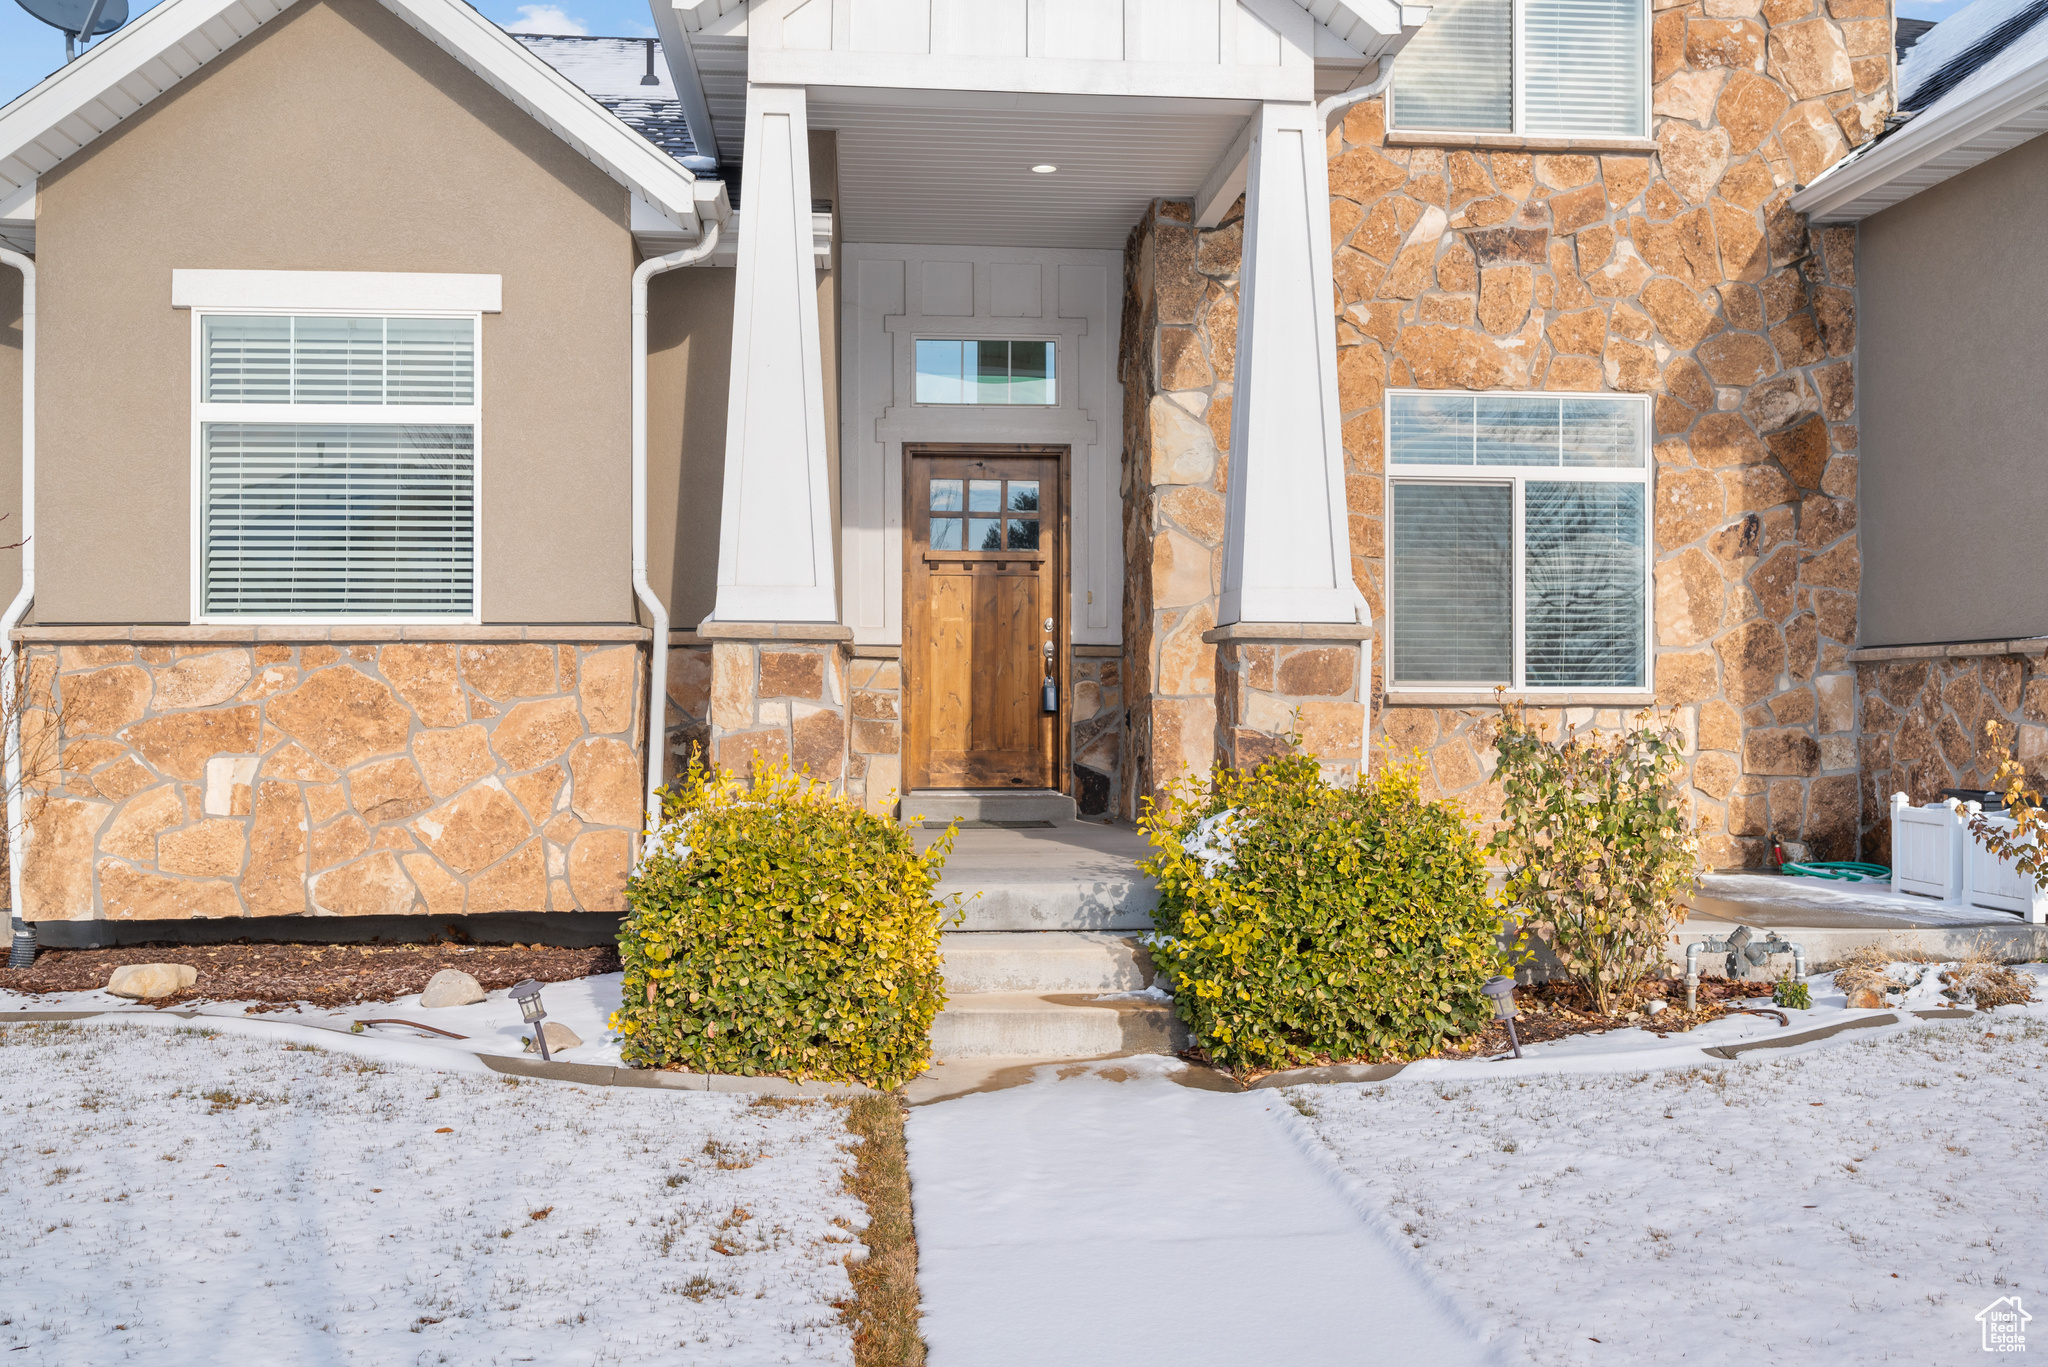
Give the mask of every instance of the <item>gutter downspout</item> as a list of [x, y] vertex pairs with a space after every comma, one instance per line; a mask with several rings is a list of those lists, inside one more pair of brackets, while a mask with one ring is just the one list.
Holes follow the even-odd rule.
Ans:
[[23, 917], [21, 890], [23, 861], [21, 773], [22, 763], [16, 668], [18, 650], [12, 634], [25, 617], [34, 599], [35, 422], [36, 272], [32, 258], [0, 246], [0, 264], [15, 267], [22, 275], [22, 549], [20, 590], [0, 618], [0, 714], [9, 720], [0, 744], [4, 751], [5, 812], [9, 862], [8, 896], [13, 936], [9, 966], [26, 968], [34, 955], [33, 931]]
[[653, 629], [650, 675], [651, 690], [648, 723], [646, 806], [649, 832], [659, 827], [662, 813], [657, 793], [663, 783], [666, 749], [666, 688], [669, 612], [653, 592], [648, 579], [648, 318], [649, 279], [658, 274], [709, 258], [719, 243], [723, 225], [712, 219], [695, 246], [641, 263], [632, 276], [632, 446], [633, 588], [640, 603], [647, 609]]
[[[1324, 99], [1318, 103], [1317, 112], [1327, 137], [1332, 117], [1356, 104], [1379, 95], [1390, 85], [1395, 65], [1390, 56], [1382, 56], [1375, 78], [1367, 84]], [[1372, 716], [1371, 678], [1372, 674], [1373, 638], [1367, 637], [1361, 652], [1360, 675], [1355, 689], [1364, 709], [1362, 732], [1365, 742], [1359, 777], [1362, 782], [1370, 760]], [[1345, 581], [1353, 596], [1357, 620], [1363, 624], [1373, 624], [1369, 606], [1354, 582], [1346, 575]], [[1327, 179], [1325, 217], [1328, 212]]]

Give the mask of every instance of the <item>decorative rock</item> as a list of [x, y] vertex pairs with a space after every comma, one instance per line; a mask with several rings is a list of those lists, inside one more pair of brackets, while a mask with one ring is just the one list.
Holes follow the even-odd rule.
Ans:
[[[550, 1054], [558, 1053], [580, 1046], [584, 1041], [566, 1026], [551, 1020], [541, 1023]], [[526, 1052], [531, 1053], [537, 1052], [530, 1035], [524, 1042]]]
[[1884, 1009], [1888, 1004], [1883, 994], [1873, 988], [1861, 988], [1848, 995], [1847, 1008], [1859, 1010], [1876, 1009]]
[[196, 982], [197, 969], [189, 965], [166, 963], [127, 965], [115, 969], [105, 990], [111, 995], [132, 999], [154, 999], [164, 997], [191, 986]]
[[474, 977], [457, 969], [443, 969], [433, 975], [420, 995], [419, 1004], [422, 1008], [438, 1008], [470, 1005], [486, 1000], [487, 995]]
[[1668, 1008], [1668, 1003], [1661, 999], [1652, 999], [1644, 1003], [1644, 1010], [1652, 1017], [1659, 1015]]

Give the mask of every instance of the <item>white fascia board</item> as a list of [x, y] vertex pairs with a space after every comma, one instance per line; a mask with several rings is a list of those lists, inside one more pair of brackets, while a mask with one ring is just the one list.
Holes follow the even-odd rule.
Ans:
[[[280, 0], [165, 0], [0, 110], [0, 192], [19, 190], [246, 37], [286, 7]], [[381, 0], [392, 12], [624, 185], [696, 229], [694, 179], [686, 169], [611, 114], [545, 62], [460, 0]]]
[[381, 0], [391, 10], [621, 183], [695, 230], [694, 176], [665, 152], [635, 132], [554, 68], [461, 0]]
[[650, 0], [650, 10], [677, 97], [699, 153], [716, 161], [718, 157], [715, 134], [701, 77], [687, 32], [681, 24], [677, 8], [660, 0]]
[[[1817, 222], [1857, 222], [1905, 197], [1882, 196], [1878, 193], [1897, 178], [2000, 129], [2007, 122], [2048, 102], [2048, 61], [2009, 81], [1997, 84], [1951, 108], [1916, 119], [1864, 155], [1836, 164], [1791, 198], [1792, 208]], [[1983, 155], [1950, 171], [1946, 179], [2009, 150], [2004, 142], [1985, 146]]]
[[502, 275], [488, 274], [173, 269], [172, 274], [172, 308], [237, 308], [376, 313], [432, 312], [495, 313], [502, 312]]

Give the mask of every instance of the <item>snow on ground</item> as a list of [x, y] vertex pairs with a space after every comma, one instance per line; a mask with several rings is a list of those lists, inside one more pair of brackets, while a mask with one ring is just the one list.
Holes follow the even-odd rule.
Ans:
[[[356, 1020], [397, 1017], [409, 1019], [467, 1036], [462, 1042], [391, 1026], [365, 1027], [367, 1036], [416, 1041], [448, 1052], [520, 1055], [533, 1030], [523, 1024], [519, 1007], [501, 990], [480, 1003], [462, 1007], [421, 1008], [416, 993], [387, 1003], [369, 1003], [333, 1010], [311, 1007], [248, 1014], [247, 1003], [228, 1001], [171, 1004], [168, 1010], [286, 1025], [348, 1030]], [[569, 1026], [584, 1043], [555, 1056], [563, 1062], [616, 1066], [621, 1062], [618, 1043], [605, 1027], [610, 1015], [619, 1007], [622, 973], [614, 973], [543, 985], [542, 998], [549, 1020]], [[138, 1011], [157, 1015], [155, 1008], [98, 990], [66, 993], [28, 994], [0, 988], [0, 1025], [16, 1011]]]
[[1322, 1155], [1293, 1131], [1293, 1112], [1275, 1091], [1235, 1095], [1184, 1087], [1171, 1079], [1187, 1067], [1174, 1059], [1143, 1055], [1100, 1064], [1043, 1066], [1026, 1085], [913, 1108], [907, 1128], [926, 1336], [934, 1367], [1041, 1367], [1066, 1363], [1315, 1364], [1385, 1363], [1450, 1367], [1494, 1361], [1458, 1310], [1426, 1281], [1403, 1246], [1360, 1216]]
[[0, 1030], [0, 1208], [9, 1212], [0, 1260], [0, 1351], [27, 1348], [4, 1361], [81, 1367], [143, 1359], [164, 1364], [690, 1364], [851, 1363], [851, 1343], [833, 1305], [851, 1293], [843, 1262], [866, 1215], [841, 1182], [852, 1161], [840, 1107], [717, 1094], [578, 1086], [463, 1072], [396, 1066], [377, 1057], [454, 1065], [462, 1056], [427, 1046], [222, 1020], [223, 1034], [155, 1017], [152, 1024], [15, 1025]]
[[[1804, 907], [1829, 907], [1887, 920], [1898, 919], [1902, 925], [1952, 924], [1975, 926], [2007, 923], [2017, 926], [2025, 924], [2017, 914], [1892, 891], [1888, 882], [1848, 882], [1800, 876], [1746, 873], [1708, 873], [1699, 879], [1699, 891], [1707, 896], [1756, 908], [1794, 910]], [[1696, 924], [1703, 935], [1724, 935], [1728, 931], [1718, 925]]]
[[[1833, 1362], [1929, 1364], [1976, 1360], [1980, 1350], [1976, 1313], [2003, 1295], [2041, 1295], [2048, 1249], [2048, 1003], [1978, 1017], [1856, 1031], [1794, 1050], [1751, 1052], [1735, 1062], [1644, 1068], [1676, 1057], [1618, 1053], [1607, 1057], [1410, 1068], [1392, 1082], [1288, 1088], [1309, 1129], [1336, 1157], [1364, 1204], [1399, 1229], [1435, 1282], [1475, 1314], [1515, 1359], [1539, 1364]], [[1815, 1012], [1792, 1013], [1795, 1027], [1867, 1014], [1828, 1010], [1817, 979]]]

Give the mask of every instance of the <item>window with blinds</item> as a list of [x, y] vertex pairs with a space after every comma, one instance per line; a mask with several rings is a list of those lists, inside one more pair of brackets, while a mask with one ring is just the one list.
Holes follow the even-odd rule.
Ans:
[[476, 612], [476, 318], [200, 315], [200, 613], [203, 618], [469, 619]]
[[1608, 395], [1396, 393], [1387, 396], [1387, 451], [1392, 483], [1389, 532], [1391, 684], [1396, 688], [1443, 689], [1509, 687], [1532, 690], [1642, 690], [1649, 686], [1648, 414], [1640, 397]]
[[1391, 90], [1390, 127], [1413, 131], [1490, 132], [1547, 136], [1648, 137], [1648, 33], [1646, 0], [1450, 0], [1433, 8], [1428, 23], [1397, 57]]

